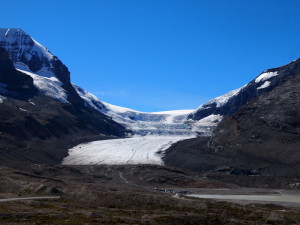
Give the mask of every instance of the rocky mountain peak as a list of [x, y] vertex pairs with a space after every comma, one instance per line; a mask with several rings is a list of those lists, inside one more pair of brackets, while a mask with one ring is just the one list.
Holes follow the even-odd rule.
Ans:
[[1, 41], [5, 41], [6, 44], [10, 45], [14, 45], [19, 44], [33, 46], [34, 42], [30, 36], [25, 32], [21, 29], [17, 28], [0, 28], [0, 33]]
[[11, 61], [12, 61], [15, 68], [22, 72], [34, 73], [37, 77], [36, 85], [40, 85], [39, 84], [40, 77], [48, 78], [55, 77], [61, 82], [60, 86], [68, 93], [68, 101], [73, 104], [83, 105], [83, 101], [76, 92], [71, 83], [70, 73], [67, 67], [55, 56], [45, 47], [39, 43], [24, 31], [18, 28], [0, 28], [0, 47], [4, 48], [8, 54]]
[[208, 102], [202, 105], [194, 112], [189, 115], [189, 119], [199, 120], [213, 114], [225, 116], [230, 115], [234, 113], [244, 105], [249, 102], [258, 97], [265, 92], [269, 92], [287, 80], [299, 74], [300, 68], [300, 58], [285, 65], [275, 68], [269, 69], [264, 71], [254, 79], [247, 84], [238, 89], [235, 90], [211, 100]]
[[24, 70], [30, 72], [38, 73], [40, 75], [48, 77], [54, 75], [51, 63], [51, 61], [54, 57], [47, 49], [36, 41], [34, 39], [21, 29], [17, 28], [0, 28], [0, 46], [6, 49], [10, 56], [10, 58], [13, 62], [16, 68]]

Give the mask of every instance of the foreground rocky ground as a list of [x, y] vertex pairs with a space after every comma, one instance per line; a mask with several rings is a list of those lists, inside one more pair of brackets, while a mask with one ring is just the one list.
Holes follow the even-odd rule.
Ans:
[[288, 207], [272, 204], [240, 204], [225, 202], [219, 202], [211, 200], [203, 200], [192, 198], [174, 198], [174, 192], [197, 190], [201, 188], [228, 188], [234, 190], [240, 187], [208, 179], [201, 175], [167, 167], [155, 166], [82, 166], [78, 167], [56, 166], [51, 167], [39, 165], [34, 165], [22, 170], [10, 169], [2, 167], [0, 171], [1, 178], [0, 185], [0, 193], [1, 199], [6, 198], [30, 196], [62, 196], [58, 199], [22, 200], [23, 201], [0, 202], [0, 224], [132, 224], [176, 224], [180, 225], [191, 224], [300, 224], [300, 207]]

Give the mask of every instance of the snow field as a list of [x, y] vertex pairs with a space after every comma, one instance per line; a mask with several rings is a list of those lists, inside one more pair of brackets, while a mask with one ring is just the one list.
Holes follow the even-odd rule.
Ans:
[[63, 103], [68, 103], [66, 91], [62, 88], [62, 84], [55, 76], [49, 77], [39, 76], [41, 75], [37, 74], [23, 70], [19, 69], [15, 69], [30, 76], [33, 78], [34, 86], [39, 89], [42, 93]]
[[269, 81], [265, 81], [261, 86], [257, 88], [257, 90], [266, 88], [270, 86], [271, 82]]
[[276, 71], [274, 72], [267, 72], [263, 73], [256, 78], [255, 81], [257, 83], [267, 80], [273, 77], [278, 75], [278, 72]]
[[186, 139], [193, 138], [193, 136], [145, 136], [141, 137], [135, 137], [123, 139], [118, 139], [98, 141], [78, 145], [69, 150], [69, 155], [63, 160], [62, 164], [69, 165], [97, 165], [102, 164], [111, 165], [134, 164], [152, 164], [163, 165], [162, 158], [166, 149], [170, 147], [174, 143]]

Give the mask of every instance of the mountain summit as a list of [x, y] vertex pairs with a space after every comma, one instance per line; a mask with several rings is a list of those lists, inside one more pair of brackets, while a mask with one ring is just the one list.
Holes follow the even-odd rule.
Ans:
[[6, 49], [10, 56], [10, 59], [14, 62], [15, 68], [23, 70], [30, 72], [34, 72], [47, 77], [54, 76], [53, 65], [53, 61], [58, 60], [52, 54], [51, 52], [46, 49], [46, 48], [36, 41], [25, 32], [21, 29], [15, 28], [0, 28], [0, 46]]
[[62, 102], [68, 102], [82, 107], [84, 106], [84, 102], [78, 94], [71, 83], [70, 73], [67, 67], [55, 56], [47, 49], [22, 30], [17, 28], [11, 28], [3, 29], [0, 29], [0, 47], [3, 47], [8, 53], [16, 69], [33, 77], [35, 86], [43, 93]]

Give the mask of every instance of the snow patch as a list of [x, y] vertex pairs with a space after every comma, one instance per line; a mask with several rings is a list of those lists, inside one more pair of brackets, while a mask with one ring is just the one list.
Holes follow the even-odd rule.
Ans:
[[247, 84], [243, 86], [242, 87], [227, 93], [223, 95], [213, 99], [204, 104], [200, 105], [196, 110], [197, 111], [207, 107], [207, 106], [212, 104], [215, 103], [216, 105], [216, 107], [220, 107], [227, 103], [231, 98], [239, 94], [240, 91], [247, 86]]
[[3, 100], [6, 98], [0, 95], [0, 103], [3, 103]]
[[29, 103], [33, 105], [35, 105], [35, 103], [30, 100], [29, 99]]
[[36, 39], [31, 38], [33, 41], [35, 45], [35, 49], [39, 51], [41, 55], [42, 55], [48, 59], [49, 60], [50, 60], [54, 57], [50, 51], [45, 47], [35, 40]]
[[92, 108], [101, 112], [103, 112], [104, 106], [102, 103], [96, 96], [80, 87], [74, 84], [72, 84], [76, 91], [79, 95], [85, 102], [86, 105], [91, 107]]
[[263, 73], [255, 79], [255, 83], [258, 83], [269, 79], [273, 77], [278, 75], [278, 72], [276, 71], [274, 72], [267, 72]]
[[139, 111], [138, 111], [123, 107], [110, 104], [102, 101], [103, 104], [108, 108], [113, 111], [117, 113], [126, 113], [130, 112], [139, 113], [144, 113]]
[[270, 86], [271, 82], [269, 81], [265, 81], [261, 86], [257, 88], [257, 90], [266, 88]]
[[155, 112], [151, 112], [151, 114], [163, 114], [174, 115], [178, 115], [189, 114], [193, 112], [194, 110], [195, 109], [190, 110], [192, 109], [188, 110], [175, 110], [167, 111]]
[[223, 116], [219, 115], [215, 115], [213, 114], [208, 116], [204, 118], [203, 118], [195, 123], [195, 126], [216, 126], [216, 124], [222, 120]]
[[212, 134], [213, 130], [217, 125], [223, 118], [224, 117], [218, 114], [216, 115], [212, 114], [198, 121], [190, 120], [192, 122], [191, 125], [191, 130], [198, 133], [199, 135], [204, 136], [209, 136]]
[[19, 108], [19, 110], [23, 112], [27, 112], [27, 110], [22, 108]]
[[30, 72], [18, 69], [17, 70], [30, 76], [33, 78], [34, 86], [38, 88], [41, 92], [48, 96], [57, 100], [63, 103], [69, 103], [67, 99], [68, 96], [67, 95], [65, 91], [61, 86], [62, 86], [62, 84], [55, 76], [49, 77], [43, 77], [37, 74]]
[[69, 150], [69, 155], [63, 160], [62, 164], [71, 165], [93, 165], [106, 164], [110, 165], [133, 164], [152, 164], [163, 165], [162, 157], [164, 156], [164, 151], [172, 145], [172, 144], [181, 140], [192, 138], [191, 136], [158, 136], [148, 136], [144, 137], [135, 137], [124, 139], [120, 139], [97, 141], [78, 145]]

